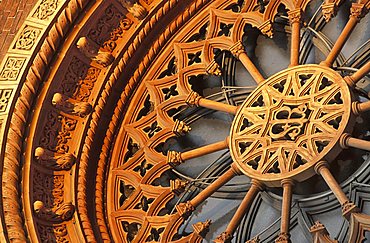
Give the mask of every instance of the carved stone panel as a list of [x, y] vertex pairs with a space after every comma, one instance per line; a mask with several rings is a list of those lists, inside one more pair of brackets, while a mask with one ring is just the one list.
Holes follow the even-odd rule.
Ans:
[[88, 37], [97, 44], [104, 50], [112, 52], [116, 48], [118, 40], [122, 38], [126, 30], [130, 28], [133, 22], [129, 19], [122, 13], [120, 11], [117, 7], [112, 4], [105, 9], [103, 16], [97, 21], [96, 26], [92, 28], [89, 32], [87, 36]]
[[29, 51], [33, 48], [42, 32], [40, 28], [34, 27], [35, 26], [26, 25], [23, 29], [13, 47], [13, 49], [20, 50]]
[[0, 81], [6, 81], [4, 80], [11, 81], [16, 81], [25, 63], [26, 59], [25, 57], [22, 57], [8, 56], [6, 60], [5, 64], [0, 72]]
[[11, 98], [13, 90], [11, 89], [0, 89], [0, 114], [6, 112], [7, 108], [9, 104], [9, 102]]
[[47, 20], [54, 14], [58, 7], [58, 5], [60, 1], [56, 0], [42, 0], [38, 7], [32, 15], [32, 17], [36, 18], [40, 20]]

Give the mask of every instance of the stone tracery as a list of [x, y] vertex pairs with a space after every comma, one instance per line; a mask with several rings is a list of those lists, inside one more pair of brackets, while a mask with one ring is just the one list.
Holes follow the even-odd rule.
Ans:
[[[240, 42], [243, 26], [249, 24], [260, 29], [267, 36], [272, 37], [271, 25], [275, 17], [278, 1], [271, 1], [265, 7], [264, 11], [251, 11], [257, 8], [257, 3], [249, 1], [243, 6], [241, 14], [224, 11], [228, 4], [217, 1], [204, 19], [210, 18], [206, 39], [202, 41], [187, 43], [179, 43], [174, 46], [177, 73], [170, 72], [166, 81], [155, 75], [142, 86], [149, 90], [149, 104], [145, 115], [139, 115], [140, 111], [135, 110], [132, 118], [124, 118], [122, 142], [125, 153], [130, 155], [119, 161], [119, 166], [111, 171], [113, 180], [105, 182], [117, 189], [122, 182], [129, 193], [113, 191], [107, 192], [114, 197], [108, 199], [119, 203], [123, 193], [126, 197], [123, 203], [108, 210], [118, 222], [116, 227], [110, 218], [108, 224], [114, 228], [113, 233], [106, 230], [107, 224], [101, 216], [99, 220], [99, 229], [102, 234], [98, 240], [105, 239], [109, 240], [112, 234], [114, 239], [124, 238], [137, 241], [152, 240], [167, 242], [178, 240], [196, 242], [201, 241], [210, 225], [210, 221], [194, 225], [194, 233], [182, 238], [177, 234], [177, 230], [195, 205], [200, 203], [200, 197], [178, 207], [185, 206], [185, 213], [168, 214], [164, 216], [160, 215], [160, 211], [175, 195], [175, 191], [168, 187], [160, 187], [155, 181], [172, 168], [167, 160], [173, 153], [164, 148], [168, 139], [178, 136], [183, 136], [190, 131], [189, 127], [172, 115], [172, 110], [180, 110], [188, 104], [194, 104], [201, 107], [236, 113], [237, 108], [214, 102], [198, 95], [192, 102], [189, 98], [194, 92], [189, 80], [192, 76], [212, 74], [221, 75], [224, 69], [217, 61], [216, 50], [229, 51], [239, 59], [259, 85], [264, 82], [264, 77], [256, 68]], [[83, 131], [85, 119], [90, 123], [90, 101], [94, 107], [92, 127], [98, 127], [96, 119], [99, 110], [104, 107], [88, 94], [80, 102], [72, 98], [65, 98], [64, 93], [55, 102], [58, 114], [53, 117], [52, 128], [45, 133], [45, 138], [38, 139], [35, 146], [43, 146], [51, 150], [47, 160], [53, 160], [51, 153], [78, 153], [77, 157], [80, 157], [79, 145], [71, 140], [71, 133], [75, 136], [85, 136]], [[285, 126], [278, 124], [279, 128], [270, 127], [269, 136], [276, 140], [286, 139], [295, 141], [306, 128], [308, 119], [316, 111], [313, 104], [306, 106], [283, 106], [272, 115], [278, 120], [288, 112], [291, 119], [301, 113], [302, 123], [287, 124], [294, 127], [287, 130]], [[77, 180], [84, 187], [78, 188], [79, 211], [84, 235], [87, 241], [94, 241], [94, 229], [88, 222], [85, 199], [81, 199], [81, 192], [85, 193], [87, 180], [85, 175]], [[208, 1], [195, 1], [181, 18], [189, 18], [191, 11], [194, 15]], [[308, 1], [288, 2], [287, 6], [291, 11], [296, 8], [304, 10]], [[125, 93], [120, 100], [120, 105], [115, 112], [114, 116], [120, 116], [129, 93]], [[358, 146], [355, 139], [346, 137], [342, 143], [342, 147]], [[95, 215], [106, 214], [101, 202], [97, 202]], [[320, 146], [328, 146], [326, 141], [321, 141], [321, 145], [310, 146], [311, 151], [319, 153]], [[84, 150], [78, 166], [89, 161], [89, 155]], [[148, 102], [144, 95], [136, 100], [141, 107], [145, 107]], [[363, 75], [358, 72], [351, 76], [351, 82], [356, 83]], [[106, 159], [112, 148], [104, 147], [101, 161]], [[344, 121], [336, 121], [337, 115], [329, 116], [331, 121], [344, 125]], [[235, 166], [229, 176], [234, 176], [241, 173]], [[88, 93], [94, 95], [98, 94], [93, 85], [89, 88]], [[89, 130], [87, 147], [92, 144], [91, 130]], [[210, 146], [206, 149], [197, 151], [197, 156], [207, 153]], [[138, 88], [130, 80], [126, 89]], [[338, 102], [336, 95], [329, 94], [332, 101]], [[256, 193], [263, 188], [256, 181]], [[287, 238], [288, 232], [281, 232], [280, 238]], [[111, 126], [116, 126], [122, 121], [118, 118]], [[290, 183], [284, 183], [289, 196]], [[55, 230], [67, 226], [72, 224], [54, 226]], [[63, 196], [62, 201], [71, 200], [71, 196]], [[44, 139], [51, 138], [58, 140], [49, 143]], [[365, 76], [368, 71], [368, 63], [364, 67]], [[275, 89], [280, 90], [289, 85], [285, 84]], [[174, 21], [176, 28], [181, 28], [179, 22]], [[103, 183], [103, 174], [100, 174], [99, 183]], [[369, 109], [363, 106], [357, 113]], [[109, 65], [103, 65], [97, 74]], [[114, 73], [111, 77], [116, 78], [120, 74]], [[308, 110], [312, 110], [309, 115], [303, 116]], [[86, 104], [85, 109], [80, 110], [82, 104]], [[100, 195], [98, 200], [104, 200], [104, 196]], [[326, 60], [325, 64], [330, 64], [332, 60]], [[225, 147], [217, 145], [215, 150]], [[291, 21], [292, 25], [301, 21]], [[281, 129], [287, 131], [282, 136]], [[182, 157], [176, 161], [185, 161]], [[223, 235], [232, 235], [232, 231]], [[361, 4], [368, 7], [368, 2]], [[191, 152], [184, 155], [191, 157]], [[54, 212], [52, 208], [45, 211]], [[326, 100], [324, 96], [317, 98]], [[67, 166], [69, 170], [73, 163]], [[297, 63], [292, 61], [293, 67]], [[49, 101], [53, 99], [49, 94]], [[134, 117], [141, 117], [137, 121]], [[5, 223], [9, 225], [9, 218]], [[342, 112], [349, 113], [348, 109]], [[307, 156], [306, 160], [313, 159]], [[140, 80], [139, 74], [136, 81]], [[113, 87], [108, 85], [108, 90]], [[82, 169], [79, 174], [84, 174]], [[127, 147], [131, 144], [131, 150]], [[322, 174], [323, 170], [317, 170]], [[120, 48], [124, 45], [119, 43]], [[293, 55], [292, 60], [297, 57]]]

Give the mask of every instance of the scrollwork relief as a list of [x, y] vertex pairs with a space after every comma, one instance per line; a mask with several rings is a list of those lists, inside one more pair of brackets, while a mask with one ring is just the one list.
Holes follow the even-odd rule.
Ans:
[[86, 102], [90, 96], [95, 83], [101, 71], [97, 68], [88, 66], [81, 60], [76, 57], [73, 57], [71, 62], [69, 65], [66, 73], [59, 89], [61, 93], [70, 97], [76, 100]]
[[41, 242], [50, 243], [55, 242], [62, 243], [66, 243], [70, 242], [70, 237], [69, 239], [67, 228], [65, 224], [52, 226], [54, 227], [38, 224], [37, 229], [38, 227], [38, 231], [40, 234], [40, 240]]
[[123, 37], [125, 31], [129, 29], [132, 25], [132, 21], [122, 14], [114, 5], [109, 5], [105, 11], [103, 16], [98, 20], [96, 27], [89, 32], [87, 36], [89, 38], [97, 44], [102, 50], [112, 52], [116, 48], [117, 44], [117, 40]]
[[77, 123], [77, 121], [60, 115], [54, 111], [50, 111], [46, 118], [46, 124], [44, 125], [43, 134], [40, 139], [40, 146], [49, 150], [54, 151], [61, 154], [69, 152], [69, 147], [68, 143], [72, 137], [74, 131]]
[[33, 178], [33, 199], [36, 201], [42, 201], [45, 207], [51, 208], [58, 207], [63, 203], [64, 199], [64, 176], [60, 175], [53, 175], [55, 176], [45, 174], [35, 170]]

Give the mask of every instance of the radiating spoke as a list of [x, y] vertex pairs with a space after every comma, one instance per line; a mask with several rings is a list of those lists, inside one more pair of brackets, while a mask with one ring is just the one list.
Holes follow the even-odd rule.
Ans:
[[295, 9], [297, 10], [289, 11], [288, 14], [289, 18], [291, 27], [291, 60], [290, 67], [299, 65], [299, 55], [300, 39], [301, 19], [301, 15], [302, 13], [301, 9]]
[[286, 179], [281, 182], [283, 189], [283, 197], [282, 206], [281, 221], [280, 232], [279, 237], [274, 241], [277, 242], [290, 242], [289, 226], [290, 226], [291, 207], [292, 199], [292, 189], [294, 184], [292, 180], [288, 179]]
[[193, 106], [202, 107], [214, 110], [226, 112], [232, 114], [236, 114], [237, 112], [239, 107], [211, 100], [202, 97], [197, 93], [193, 91], [192, 91], [188, 96], [185, 102], [189, 105]]
[[348, 76], [344, 77], [344, 79], [347, 83], [349, 86], [354, 87], [356, 83], [362, 79], [364, 77], [369, 74], [370, 70], [370, 61], [369, 61], [358, 70], [350, 76]]
[[239, 225], [242, 219], [250, 207], [255, 197], [257, 196], [258, 192], [262, 190], [262, 185], [259, 181], [255, 180], [251, 180], [251, 186], [249, 190], [238, 208], [233, 217], [229, 223], [225, 231], [217, 237], [217, 239], [213, 241], [217, 243], [230, 242], [233, 237], [233, 235], [235, 231]]
[[341, 205], [342, 207], [342, 212], [343, 216], [349, 219], [350, 214], [358, 211], [358, 209], [348, 198], [341, 188], [341, 187], [335, 179], [331, 173], [328, 167], [328, 163], [325, 161], [321, 161], [315, 165], [315, 169], [316, 173], [322, 176], [326, 183], [329, 187]]
[[370, 141], [367, 141], [351, 137], [349, 134], [343, 134], [340, 140], [340, 143], [341, 147], [345, 149], [346, 148], [351, 147], [360, 149], [368, 151], [370, 151]]
[[203, 202], [210, 196], [220, 188], [234, 177], [241, 174], [241, 173], [235, 164], [232, 164], [230, 169], [229, 169], [210, 185], [205, 189], [202, 191], [195, 197], [189, 201], [184, 203], [180, 203], [180, 204], [176, 206], [177, 211], [182, 217], [187, 218], [195, 209], [197, 207]]
[[228, 138], [229, 140], [228, 136], [225, 140], [211, 144], [200, 147], [189, 151], [183, 152], [169, 151], [167, 155], [167, 163], [168, 163], [175, 166], [180, 164], [187, 160], [202, 156], [208, 154], [221, 150], [228, 148]]
[[254, 64], [250, 59], [247, 54], [241, 41], [240, 41], [236, 43], [230, 48], [230, 52], [237, 58], [238, 58], [256, 82], [258, 84], [264, 81], [265, 79], [257, 68]]
[[349, 20], [344, 28], [342, 32], [336, 41], [332, 49], [328, 55], [325, 61], [324, 60], [321, 64], [326, 66], [331, 67], [336, 59], [340, 53], [343, 47], [347, 41], [360, 19], [364, 16], [366, 12], [366, 8], [364, 4], [357, 3], [353, 3], [351, 9], [351, 14]]

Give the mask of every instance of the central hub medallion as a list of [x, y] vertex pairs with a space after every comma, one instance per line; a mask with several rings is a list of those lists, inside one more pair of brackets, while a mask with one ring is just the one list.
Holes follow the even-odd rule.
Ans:
[[317, 65], [303, 65], [290, 68], [274, 75], [265, 81], [247, 98], [238, 111], [231, 127], [230, 142], [231, 156], [243, 173], [252, 178], [262, 181], [271, 186], [280, 186], [281, 180], [290, 178], [297, 181], [302, 181], [314, 175], [314, 165], [321, 160], [332, 161], [341, 151], [339, 144], [339, 139], [343, 133], [348, 132], [351, 114], [351, 95], [346, 83], [340, 75], [331, 69]]

